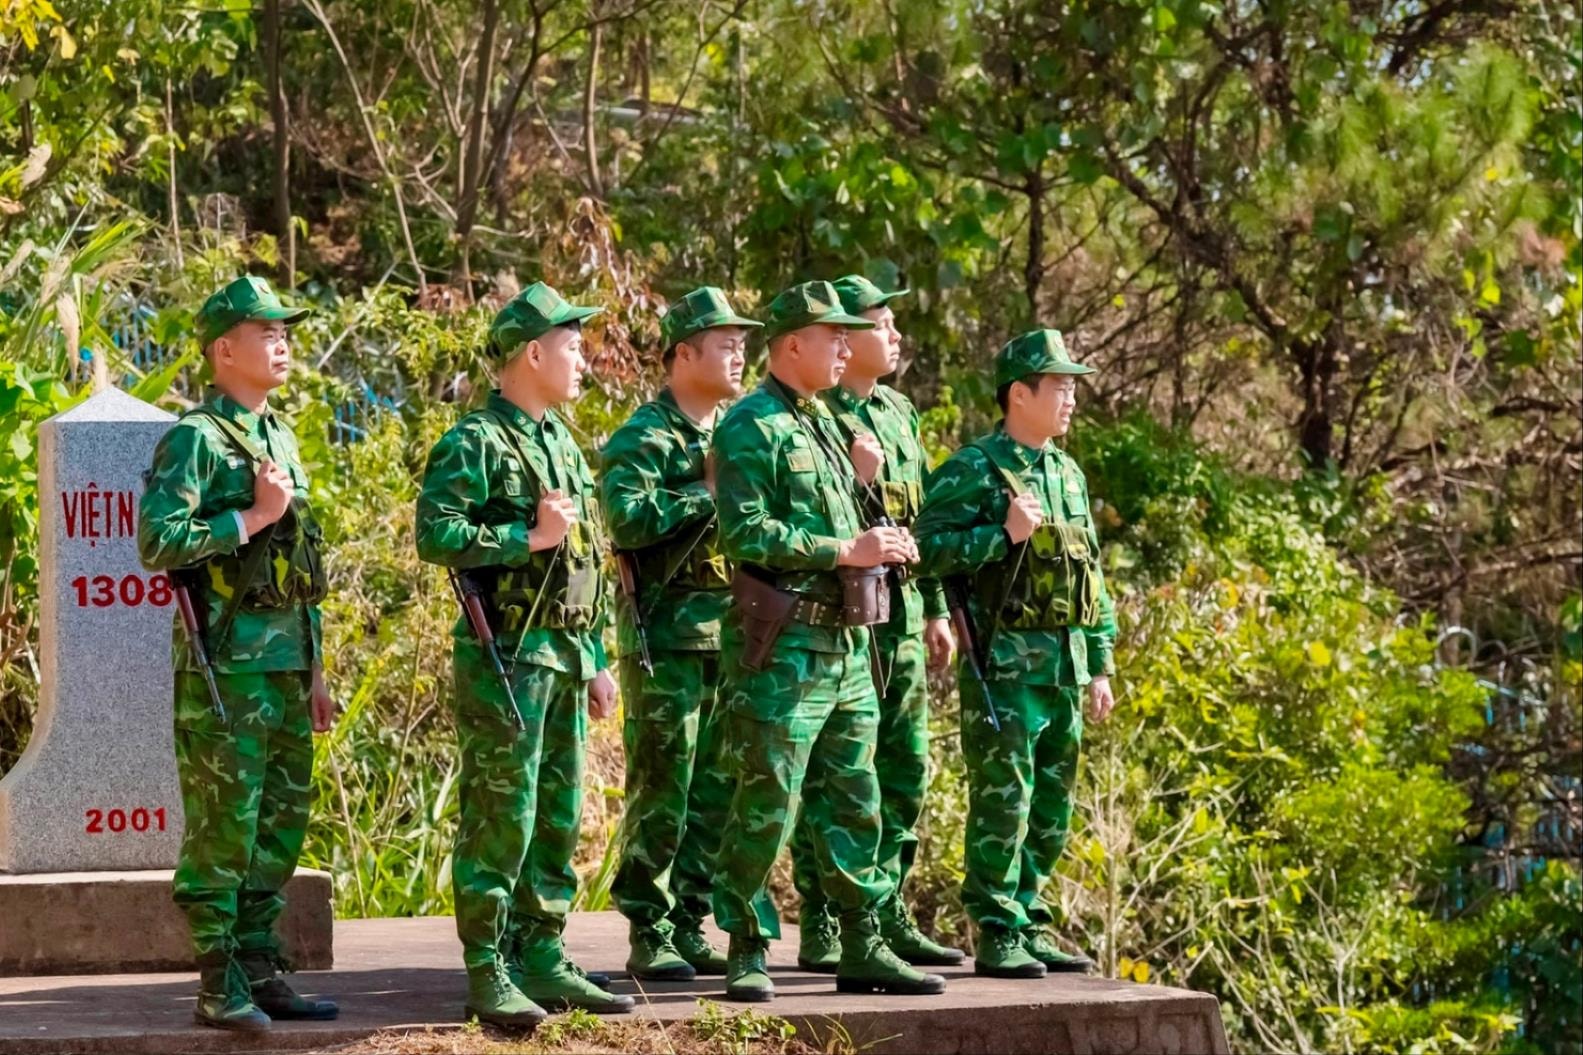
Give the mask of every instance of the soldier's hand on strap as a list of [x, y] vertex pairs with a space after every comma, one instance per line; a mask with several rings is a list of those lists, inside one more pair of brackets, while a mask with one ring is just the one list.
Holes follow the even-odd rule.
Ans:
[[288, 472], [273, 461], [266, 459], [260, 465], [256, 473], [253, 488], [254, 505], [243, 513], [244, 522], [250, 535], [279, 520], [284, 514], [295, 494], [295, 487]]
[[529, 543], [531, 552], [552, 548], [562, 543], [578, 516], [575, 503], [560, 490], [545, 491], [538, 504], [536, 525], [529, 531]]
[[1008, 509], [1004, 527], [1012, 543], [1019, 544], [1027, 540], [1042, 524], [1044, 516], [1038, 496], [1026, 492], [1013, 498]]
[[1089, 710], [1091, 719], [1096, 723], [1103, 722], [1111, 712], [1116, 702], [1107, 676], [1100, 676], [1092, 679], [1090, 686], [1090, 703]]
[[883, 447], [876, 436], [869, 434], [864, 434], [856, 437], [851, 445], [850, 456], [857, 474], [864, 484], [870, 484], [874, 482], [884, 461]]
[[909, 552], [916, 554], [916, 547], [905, 529], [890, 527], [873, 527], [855, 538], [843, 542], [837, 563], [842, 566], [863, 567], [873, 567], [881, 564], [902, 563], [907, 562]]
[[614, 713], [616, 701], [616, 687], [613, 679], [607, 670], [600, 670], [589, 684], [588, 695], [590, 716], [595, 719], [605, 719]]

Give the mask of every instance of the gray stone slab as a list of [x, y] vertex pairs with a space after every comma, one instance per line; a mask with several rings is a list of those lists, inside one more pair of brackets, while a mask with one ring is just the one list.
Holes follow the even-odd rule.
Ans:
[[[673, 1022], [697, 1014], [700, 999], [712, 1000], [733, 1011], [750, 1008], [786, 1018], [817, 1043], [843, 1030], [858, 1050], [881, 1055], [892, 1053], [1040, 1052], [1082, 1055], [1222, 1055], [1228, 1049], [1217, 1002], [1210, 995], [1156, 985], [1065, 975], [1027, 982], [975, 977], [969, 967], [946, 969], [948, 992], [938, 997], [847, 996], [836, 993], [833, 978], [797, 970], [795, 928], [771, 949], [770, 964], [778, 995], [769, 1005], [734, 1005], [724, 1000], [722, 978], [640, 986], [621, 971], [627, 951], [625, 921], [615, 913], [574, 914], [566, 932], [573, 957], [586, 968], [613, 971], [616, 990], [636, 996], [638, 1016]], [[191, 1021], [196, 978], [159, 975], [0, 979], [0, 1055], [50, 1055], [57, 1052], [216, 1052], [321, 1049], [351, 1043], [384, 1030], [415, 1032], [458, 1027], [467, 986], [452, 918], [343, 920], [336, 924], [336, 971], [300, 975], [294, 981], [301, 992], [337, 998], [343, 1010], [337, 1022], [276, 1024], [266, 1037], [251, 1037], [195, 1027]]]
[[[0, 875], [0, 976], [82, 974], [194, 970], [194, 956], [185, 916], [171, 898], [171, 870], [126, 872], [91, 872]], [[287, 903], [277, 928], [286, 957], [304, 969], [327, 969], [333, 965], [332, 879], [327, 872], [300, 868], [284, 888]]]
[[23, 757], [0, 782], [0, 872], [25, 873], [173, 868], [183, 828], [173, 753], [170, 647], [173, 606], [162, 578], [143, 571], [136, 552], [136, 506], [154, 446], [175, 418], [116, 389], [108, 389], [40, 425], [40, 593], [41, 696], [32, 736]]

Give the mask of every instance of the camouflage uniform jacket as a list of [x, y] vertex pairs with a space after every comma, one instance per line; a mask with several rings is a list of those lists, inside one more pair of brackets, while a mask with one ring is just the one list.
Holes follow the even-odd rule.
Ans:
[[[714, 499], [704, 482], [705, 459], [712, 432], [682, 413], [668, 387], [639, 409], [611, 437], [603, 452], [600, 492], [609, 533], [614, 544], [637, 555], [640, 573], [640, 596], [650, 648], [663, 650], [712, 651], [719, 649], [720, 622], [730, 602], [729, 577], [724, 557], [719, 554]], [[630, 605], [623, 599], [618, 605], [618, 644], [623, 655], [636, 652], [638, 643]]]
[[[563, 421], [551, 410], [538, 422], [497, 392], [492, 392], [485, 407], [467, 414], [441, 438], [430, 453], [417, 508], [416, 543], [421, 560], [459, 569], [524, 567], [534, 559], [528, 542], [541, 494], [558, 488], [575, 502], [579, 519], [561, 546], [593, 551], [578, 556], [601, 560], [606, 547], [592, 477], [584, 457]], [[602, 636], [606, 605], [601, 595], [597, 620], [585, 630], [533, 625], [516, 631], [497, 626], [497, 641], [504, 660], [540, 665], [587, 680], [607, 665]], [[459, 616], [453, 632], [458, 640], [472, 637], [465, 616]]]
[[[1016, 553], [1003, 527], [1010, 500], [1002, 472], [977, 445], [966, 445], [955, 453], [928, 478], [923, 510], [914, 527], [920, 551], [922, 573], [939, 576], [973, 576], [990, 565], [1010, 558]], [[1095, 624], [1063, 630], [994, 630], [985, 674], [993, 678], [1015, 678], [1029, 684], [1059, 684], [1068, 659], [1075, 684], [1085, 685], [1093, 675], [1113, 673], [1113, 652], [1117, 629], [1113, 604], [1101, 576], [1098, 601], [1099, 617]], [[1026, 491], [1039, 495], [1046, 519], [1060, 518], [1087, 531], [1092, 552], [1098, 552], [1085, 476], [1071, 457], [1050, 443], [1041, 450], [1027, 448], [999, 428], [981, 441], [993, 450], [999, 465], [1013, 467]], [[996, 625], [973, 591], [968, 591], [968, 604], [981, 645]]]
[[[779, 587], [833, 605], [840, 605], [840, 584], [835, 572], [842, 543], [857, 536], [863, 529], [848, 467], [832, 464], [825, 447], [839, 447], [842, 438], [824, 404], [816, 399], [803, 399], [772, 376], [728, 410], [715, 430], [716, 498], [723, 549], [728, 559], [776, 572]], [[855, 647], [851, 629], [791, 622], [780, 639], [784, 644], [822, 652], [847, 653]]]
[[[884, 461], [873, 487], [876, 495], [883, 501], [885, 513], [901, 526], [911, 528], [921, 507], [926, 458], [919, 436], [919, 415], [910, 401], [902, 394], [886, 386], [877, 384], [869, 397], [863, 397], [840, 384], [821, 394], [849, 443], [860, 433], [874, 434], [883, 448]], [[922, 632], [925, 618], [944, 618], [949, 613], [938, 581], [911, 575], [901, 581], [893, 580], [891, 631], [911, 635]], [[866, 491], [858, 484], [859, 499], [866, 499]]]
[[[301, 465], [297, 442], [286, 422], [266, 407], [262, 413], [252, 412], [216, 390], [204, 403], [179, 419], [157, 444], [147, 486], [139, 506], [139, 553], [146, 568], [167, 571], [191, 568], [237, 554], [244, 544], [240, 513], [253, 505], [255, 465], [208, 415], [221, 416], [238, 427], [258, 453], [265, 454], [291, 476], [299, 500], [306, 501], [309, 480]], [[320, 611], [318, 605], [296, 604], [278, 608], [237, 609], [225, 641], [217, 643], [217, 630], [227, 602], [216, 590], [200, 586], [191, 592], [205, 627], [205, 641], [214, 669], [221, 673], [259, 673], [310, 669], [321, 653]], [[176, 670], [198, 670], [178, 614], [174, 616], [173, 661]]]

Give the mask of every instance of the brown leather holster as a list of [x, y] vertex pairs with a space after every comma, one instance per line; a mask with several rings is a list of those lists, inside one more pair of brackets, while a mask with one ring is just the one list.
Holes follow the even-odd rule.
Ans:
[[775, 643], [790, 621], [799, 599], [796, 595], [779, 589], [738, 567], [732, 577], [731, 592], [739, 611], [745, 639], [741, 662], [746, 669], [760, 671], [766, 666]]

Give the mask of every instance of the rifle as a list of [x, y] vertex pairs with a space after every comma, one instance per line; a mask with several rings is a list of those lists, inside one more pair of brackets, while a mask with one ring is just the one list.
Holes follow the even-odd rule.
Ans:
[[621, 592], [627, 599], [631, 609], [634, 627], [637, 633], [640, 666], [646, 674], [652, 676], [654, 671], [647, 633], [646, 622], [641, 603], [641, 585], [636, 557], [629, 551], [619, 549], [614, 552]]
[[[187, 580], [188, 571], [172, 569], [167, 575], [177, 604], [179, 615], [185, 630], [194, 656], [205, 679], [211, 700], [211, 710], [219, 721], [227, 722], [227, 716], [218, 687], [213, 666], [204, 642], [203, 630], [198, 618]], [[152, 469], [141, 473], [145, 492], [150, 485]]]
[[1001, 726], [983, 667], [985, 656], [980, 652], [970, 613], [967, 606], [965, 592], [961, 580], [954, 577], [943, 581], [952, 623], [964, 655], [985, 699], [987, 708], [987, 719], [996, 732], [1000, 732]]
[[457, 600], [461, 606], [475, 637], [489, 659], [510, 704], [513, 719], [518, 730], [525, 730], [525, 720], [518, 705], [507, 673], [500, 657], [493, 631], [490, 627], [482, 601], [482, 588], [475, 578], [465, 572], [448, 567], [447, 574]]
[[218, 720], [225, 723], [228, 719], [218, 687], [213, 666], [205, 645], [203, 634], [185, 575], [179, 572], [173, 571], [168, 575], [181, 619], [186, 631], [193, 654], [204, 676], [211, 699], [211, 709]]

